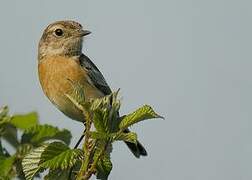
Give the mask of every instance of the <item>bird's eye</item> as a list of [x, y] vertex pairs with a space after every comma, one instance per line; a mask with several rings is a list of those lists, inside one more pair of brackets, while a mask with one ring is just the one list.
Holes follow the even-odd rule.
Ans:
[[63, 30], [61, 29], [57, 29], [53, 32], [58, 36], [62, 36], [63, 34]]

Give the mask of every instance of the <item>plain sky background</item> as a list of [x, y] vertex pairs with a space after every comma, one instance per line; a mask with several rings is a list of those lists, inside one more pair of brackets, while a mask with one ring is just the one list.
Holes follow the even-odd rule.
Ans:
[[37, 45], [43, 30], [48, 24], [56, 20], [72, 19], [79, 22], [93, 33], [84, 41], [84, 51], [94, 62], [99, 68], [113, 90], [121, 88], [121, 95], [123, 99], [121, 114], [129, 112], [146, 103], [152, 105], [156, 111], [165, 116], [166, 120], [159, 120], [147, 121], [133, 127], [148, 151], [149, 156], [145, 158], [135, 159], [123, 143], [116, 143], [112, 154], [113, 168], [110, 180], [144, 179], [149, 180], [155, 179], [166, 180], [252, 180], [252, 174], [252, 83], [251, 79], [252, 59], [252, 21], [251, 1], [242, 0], [238, 1], [232, 0], [158, 0], [154, 1], [134, 0], [77, 0], [70, 1], [62, 0], [45, 0], [41, 1], [27, 0], [9, 0], [1, 2], [0, 9], [0, 105], [8, 104], [13, 112], [28, 112], [34, 110], [39, 112], [41, 122], [55, 125], [71, 130], [74, 136], [72, 145], [76, 142], [82, 130], [80, 123], [71, 121], [60, 112], [46, 99], [39, 85], [37, 73]]

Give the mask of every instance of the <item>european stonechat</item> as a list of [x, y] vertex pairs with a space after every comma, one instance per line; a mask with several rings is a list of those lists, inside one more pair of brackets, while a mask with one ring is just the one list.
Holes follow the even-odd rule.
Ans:
[[[58, 21], [51, 24], [45, 29], [39, 42], [38, 53], [38, 70], [40, 83], [44, 93], [57, 108], [67, 116], [74, 120], [82, 122], [84, 121], [84, 114], [65, 96], [73, 91], [73, 86], [71, 82], [81, 84], [84, 89], [85, 100], [89, 100], [92, 98], [99, 98], [109, 94], [112, 92], [98, 68], [95, 65], [87, 56], [82, 53], [82, 43], [85, 36], [91, 33], [90, 31], [83, 29], [82, 25], [74, 21]], [[140, 155], [146, 156], [147, 153], [143, 146], [138, 142], [136, 145], [129, 142], [125, 142], [136, 157], [140, 157]]]

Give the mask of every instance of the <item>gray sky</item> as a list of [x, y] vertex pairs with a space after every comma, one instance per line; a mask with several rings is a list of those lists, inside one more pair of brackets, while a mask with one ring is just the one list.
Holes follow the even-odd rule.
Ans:
[[147, 121], [133, 127], [150, 154], [147, 158], [135, 159], [123, 143], [115, 143], [112, 159], [114, 165], [110, 179], [115, 180], [137, 179], [206, 180], [252, 180], [252, 147], [251, 138], [252, 134], [251, 111], [252, 101], [251, 60], [252, 24], [251, 1], [219, 0], [206, 1], [192, 0], [161, 0], [157, 1], [113, 0], [100, 1], [96, 0], [80, 0], [76, 1], [52, 0], [36, 1], [32, 0], [20, 1], [9, 0], [1, 3], [0, 10], [1, 27], [0, 32], [0, 105], [8, 104], [13, 112], [28, 112], [32, 110], [39, 111], [41, 123], [48, 123], [71, 130], [74, 136], [73, 145], [77, 140], [83, 127], [77, 122], [71, 121], [50, 104], [41, 91], [37, 75], [37, 44], [44, 28], [50, 23], [56, 20], [70, 19], [78, 21], [93, 32], [84, 43], [84, 51], [97, 65], [113, 89], [121, 88], [121, 95], [123, 99], [121, 114], [129, 112], [146, 103], [152, 105], [157, 112], [166, 117], [166, 120]]

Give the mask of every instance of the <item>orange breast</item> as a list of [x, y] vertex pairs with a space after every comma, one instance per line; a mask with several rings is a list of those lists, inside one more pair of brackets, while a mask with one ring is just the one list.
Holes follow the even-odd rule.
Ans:
[[79, 109], [77, 109], [73, 103], [66, 97], [66, 94], [70, 94], [73, 90], [72, 82], [81, 84], [84, 87], [85, 97], [87, 100], [91, 98], [97, 98], [103, 96], [101, 92], [88, 81], [87, 71], [79, 65], [77, 60], [59, 56], [55, 56], [46, 58], [41, 61], [38, 66], [39, 78], [43, 91], [53, 104], [54, 104], [65, 114], [71, 118], [79, 121], [83, 121], [83, 116]]

